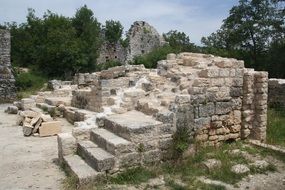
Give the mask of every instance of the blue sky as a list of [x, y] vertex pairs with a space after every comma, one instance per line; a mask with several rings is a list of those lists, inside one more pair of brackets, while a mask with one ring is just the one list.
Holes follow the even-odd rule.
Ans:
[[102, 23], [110, 19], [122, 21], [121, 22], [127, 31], [132, 23], [137, 20], [145, 20], [156, 28], [160, 33], [164, 33], [173, 30], [183, 31], [190, 36], [191, 41], [199, 45], [201, 37], [206, 36], [215, 31], [221, 26], [222, 20], [226, 18], [232, 6], [238, 4], [238, 0], [44, 0], [0, 0], [0, 23], [15, 21], [18, 23], [25, 22], [28, 7], [36, 10], [36, 15], [41, 17], [47, 9], [59, 14], [66, 16], [74, 16], [76, 9], [77, 9], [85, 4], [94, 12], [96, 18]]

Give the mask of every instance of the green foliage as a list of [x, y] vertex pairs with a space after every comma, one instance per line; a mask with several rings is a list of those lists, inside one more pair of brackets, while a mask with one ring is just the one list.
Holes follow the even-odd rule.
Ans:
[[271, 109], [269, 110], [268, 111], [268, 117], [267, 136], [267, 142], [271, 144], [276, 144], [280, 145], [285, 146], [285, 111], [281, 109]]
[[186, 151], [190, 143], [190, 137], [189, 130], [186, 128], [179, 128], [181, 129], [177, 129], [176, 133], [173, 136], [173, 149], [174, 157], [179, 158], [181, 157], [184, 152], [185, 151]]
[[176, 52], [191, 52], [195, 50], [195, 45], [192, 43], [190, 43], [190, 38], [184, 32], [180, 32], [176, 30], [172, 30], [165, 34], [163, 34], [163, 35], [165, 39], [174, 50]]
[[98, 64], [96, 68], [96, 71], [99, 71], [106, 70], [113, 67], [120, 66], [122, 65], [120, 62], [112, 60], [109, 61], [103, 64]]
[[15, 75], [16, 82], [15, 84], [18, 91], [18, 97], [20, 98], [27, 97], [37, 91], [41, 89], [47, 81], [47, 78], [45, 78], [39, 74], [31, 72], [27, 72], [29, 73], [20, 73]]
[[119, 21], [109, 20], [107, 22], [106, 20], [105, 27], [105, 37], [107, 41], [111, 43], [115, 43], [119, 41], [121, 39], [123, 31], [123, 27], [121, 23]]
[[173, 49], [168, 45], [164, 45], [166, 46], [160, 47], [158, 48], [149, 53], [142, 56], [138, 56], [134, 58], [134, 61], [130, 64], [138, 65], [142, 64], [147, 68], [156, 68], [157, 66], [157, 62], [160, 60], [166, 59], [168, 53], [173, 53]]
[[95, 68], [101, 41], [99, 37], [100, 29], [100, 24], [98, 23], [91, 10], [84, 6], [77, 10], [75, 17], [71, 19], [48, 11], [40, 18], [36, 17], [34, 9], [28, 9], [27, 22], [20, 25], [13, 23], [6, 24], [6, 27], [10, 29], [12, 37], [11, 46], [12, 63], [14, 65], [26, 67], [32, 67], [47, 76], [69, 79], [75, 72], [95, 71]]
[[[238, 5], [233, 7], [230, 11], [229, 17], [225, 19], [221, 28], [207, 37], [202, 37], [201, 42], [207, 47], [203, 49], [205, 53], [211, 53], [217, 55], [233, 57], [245, 60], [246, 66], [255, 68], [258, 70], [268, 70], [271, 77], [283, 77], [284, 73], [285, 55], [280, 52], [284, 52], [284, 40], [285, 36], [284, 21], [284, 4], [278, 3], [277, 1], [267, 0], [262, 1], [254, 0], [240, 0]], [[280, 60], [278, 56], [281, 56]]]
[[128, 169], [125, 171], [119, 174], [115, 177], [111, 177], [110, 181], [115, 184], [139, 184], [143, 182], [147, 182], [150, 179], [156, 177], [156, 173], [143, 167], [136, 167], [138, 168], [134, 168]]

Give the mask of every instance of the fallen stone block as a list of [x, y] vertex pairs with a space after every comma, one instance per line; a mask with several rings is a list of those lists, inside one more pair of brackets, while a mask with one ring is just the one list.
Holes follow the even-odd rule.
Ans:
[[14, 106], [10, 106], [6, 109], [8, 110], [5, 110], [6, 113], [11, 114], [17, 114], [18, 112], [18, 107]]
[[58, 134], [61, 132], [61, 122], [59, 121], [50, 121], [48, 122], [43, 122], [40, 128], [39, 129], [39, 133], [40, 137], [51, 136]]

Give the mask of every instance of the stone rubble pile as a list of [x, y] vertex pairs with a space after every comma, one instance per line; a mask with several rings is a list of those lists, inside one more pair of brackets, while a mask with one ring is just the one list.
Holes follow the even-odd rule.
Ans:
[[43, 114], [35, 111], [29, 110], [25, 110], [27, 111], [19, 111], [20, 119], [18, 124], [23, 127], [23, 132], [24, 136], [29, 136], [37, 134], [39, 134], [40, 137], [51, 136], [59, 134], [61, 131], [60, 121], [54, 121], [52, 117], [49, 115]]

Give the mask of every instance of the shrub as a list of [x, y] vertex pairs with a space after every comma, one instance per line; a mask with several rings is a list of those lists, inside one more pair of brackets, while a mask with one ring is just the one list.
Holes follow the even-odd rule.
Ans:
[[16, 83], [15, 83], [18, 93], [18, 97], [20, 98], [28, 96], [41, 89], [47, 81], [47, 78], [32, 72], [28, 72], [26, 73], [20, 73], [15, 75]]
[[96, 65], [96, 71], [99, 71], [106, 70], [112, 67], [121, 66], [122, 64], [120, 62], [116, 61], [108, 61], [108, 62], [101, 64]]
[[165, 46], [158, 48], [147, 54], [140, 56], [135, 57], [133, 62], [129, 63], [135, 65], [139, 65], [143, 64], [146, 68], [156, 68], [157, 66], [157, 62], [161, 60], [166, 59], [167, 55], [167, 54], [176, 52], [175, 51], [175, 50], [168, 45], [165, 45]]

